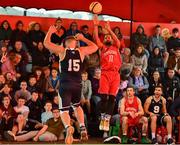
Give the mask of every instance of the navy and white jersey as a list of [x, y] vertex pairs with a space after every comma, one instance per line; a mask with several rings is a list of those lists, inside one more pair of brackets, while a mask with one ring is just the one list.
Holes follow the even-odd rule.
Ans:
[[161, 115], [160, 114], [162, 113], [162, 109], [163, 105], [162, 99], [160, 99], [160, 100], [156, 102], [154, 99], [154, 97], [152, 97], [150, 106], [149, 107], [149, 111], [155, 114]]
[[66, 81], [66, 82], [68, 81], [76, 83], [80, 83], [81, 81], [81, 76], [83, 64], [81, 59], [80, 52], [78, 49], [70, 50], [72, 49], [66, 49], [65, 51], [65, 55], [63, 60], [61, 61], [60, 62], [60, 67], [59, 65], [60, 71], [60, 79], [62, 83]]

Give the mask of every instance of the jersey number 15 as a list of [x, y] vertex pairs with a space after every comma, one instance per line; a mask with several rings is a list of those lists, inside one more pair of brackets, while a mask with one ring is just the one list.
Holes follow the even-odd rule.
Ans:
[[78, 59], [69, 59], [68, 64], [69, 62], [68, 71], [73, 71], [78, 72], [80, 69], [80, 60]]

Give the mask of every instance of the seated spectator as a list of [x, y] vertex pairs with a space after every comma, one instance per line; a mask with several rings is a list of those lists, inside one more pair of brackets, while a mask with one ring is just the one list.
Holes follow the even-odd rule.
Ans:
[[92, 96], [91, 98], [93, 107], [92, 105], [91, 109], [92, 107], [91, 112], [92, 112], [94, 113], [91, 113], [95, 115], [93, 116], [95, 120], [97, 120], [100, 113], [99, 110], [101, 98], [100, 99], [100, 94], [98, 92], [99, 86], [99, 82], [101, 75], [101, 70], [98, 68], [97, 67], [94, 71], [94, 74], [92, 80], [91, 78], [92, 92]]
[[176, 98], [174, 102], [172, 104], [170, 108], [170, 112], [169, 112], [171, 116], [175, 117], [176, 119], [180, 121], [180, 97]]
[[148, 82], [147, 78], [143, 75], [142, 70], [140, 67], [136, 67], [133, 69], [133, 73], [132, 77], [129, 78], [129, 86], [133, 86], [135, 90], [135, 94], [139, 97], [143, 105], [145, 101], [148, 94], [149, 83]]
[[131, 58], [132, 59], [132, 63], [134, 67], [138, 67], [137, 66], [142, 68], [142, 72], [145, 74], [147, 74], [147, 69], [146, 71], [147, 67], [148, 63], [147, 64], [148, 60], [148, 59], [145, 53], [144, 46], [141, 44], [140, 44], [136, 46], [134, 53]]
[[52, 109], [52, 103], [49, 101], [48, 100], [45, 104], [44, 108], [45, 110], [46, 111], [41, 114], [41, 120], [42, 124], [45, 124], [48, 119], [53, 118]]
[[169, 57], [167, 64], [168, 69], [169, 68], [173, 68], [177, 74], [177, 76], [180, 76], [180, 47], [178, 47], [174, 49], [174, 54], [173, 55]]
[[9, 54], [8, 53], [8, 49], [4, 44], [1, 46], [0, 53], [0, 66], [6, 61]]
[[59, 98], [58, 93], [54, 93], [53, 97], [52, 108], [57, 108], [60, 107], [58, 106], [62, 104], [60, 104], [61, 102], [61, 98], [59, 101]]
[[133, 53], [137, 45], [142, 44], [144, 48], [145, 49], [146, 49], [148, 42], [148, 38], [144, 31], [144, 28], [141, 24], [139, 25], [138, 26], [135, 33], [132, 34], [132, 50], [131, 50]]
[[148, 119], [144, 116], [144, 111], [142, 106], [141, 101], [138, 97], [134, 96], [135, 94], [134, 88], [132, 87], [127, 87], [127, 91], [126, 89], [127, 94], [128, 95], [123, 98], [122, 99], [120, 105], [120, 111], [122, 127], [122, 134], [121, 143], [126, 144], [128, 143], [128, 139], [127, 135], [128, 131], [128, 127], [129, 125], [133, 125], [135, 126], [139, 124], [142, 124], [142, 136], [141, 141], [142, 145], [143, 143], [147, 144], [150, 143], [146, 136], [147, 136], [148, 123]]
[[32, 97], [31, 98], [27, 103], [28, 108], [29, 106], [29, 111], [28, 120], [29, 128], [35, 128], [35, 125], [41, 122], [41, 114], [43, 111], [42, 103], [39, 98], [39, 95], [37, 91], [33, 91], [31, 94]]
[[133, 67], [131, 56], [131, 50], [128, 48], [124, 48], [124, 51], [121, 55], [122, 61], [121, 70], [120, 68], [120, 73], [126, 76], [127, 77], [129, 77], [130, 73], [131, 74]]
[[3, 98], [2, 101], [2, 105], [0, 107], [0, 135], [2, 136], [4, 132], [5, 131], [9, 130], [13, 130], [14, 120], [16, 119], [17, 115], [10, 103], [10, 99], [8, 95], [3, 95], [2, 98]]
[[37, 42], [41, 42], [39, 41], [43, 42], [45, 37], [45, 33], [41, 30], [41, 26], [39, 22], [38, 24], [37, 22], [33, 24], [32, 31], [31, 29], [28, 33], [28, 35], [30, 42], [30, 51], [35, 47], [37, 47]]
[[28, 37], [27, 34], [23, 29], [24, 25], [22, 21], [20, 20], [18, 20], [16, 24], [16, 26], [14, 30], [12, 32], [11, 41], [11, 45], [13, 45], [14, 47], [14, 45], [16, 41], [16, 40], [20, 40], [23, 44], [23, 48], [24, 50], [28, 50], [28, 45], [29, 45], [28, 41]]
[[33, 75], [32, 74], [29, 78], [29, 80], [27, 90], [31, 93], [34, 91], [38, 91], [37, 84], [36, 86], [37, 82], [36, 77]]
[[27, 85], [26, 81], [22, 81], [20, 84], [20, 90], [17, 90], [15, 93], [14, 98], [17, 102], [18, 100], [18, 98], [23, 96], [26, 101], [30, 100], [31, 98], [31, 94], [27, 89]]
[[12, 30], [10, 24], [7, 20], [6, 20], [2, 21], [2, 22], [0, 26], [0, 41], [3, 40], [7, 40], [9, 42], [11, 38], [12, 32]]
[[175, 76], [175, 70], [170, 68], [169, 68], [167, 72], [167, 77], [165, 79], [165, 85], [164, 89], [165, 87], [164, 93], [165, 91], [165, 96], [167, 100], [168, 108], [168, 110], [171, 104], [174, 100], [176, 98], [180, 96], [180, 82], [179, 78]]
[[125, 43], [123, 37], [123, 36], [119, 27], [118, 26], [114, 27], [113, 31], [119, 40], [120, 42], [121, 47], [120, 45], [120, 51], [123, 52], [124, 50], [125, 47], [126, 49]]
[[151, 38], [150, 36], [149, 45], [149, 49], [150, 53], [152, 53], [154, 48], [157, 47], [159, 48], [159, 52], [163, 59], [165, 64], [166, 64], [169, 56], [169, 53], [167, 51], [166, 43], [164, 39], [161, 35], [161, 27], [160, 25], [156, 25], [155, 28], [155, 33]]
[[4, 90], [2, 90], [6, 82], [6, 80], [3, 74], [0, 74], [0, 94], [2, 91]]
[[12, 74], [9, 72], [8, 72], [4, 75], [6, 80], [6, 84], [7, 84], [12, 88], [14, 89], [11, 91], [16, 91], [18, 87], [17, 83], [19, 82], [15, 79], [17, 78], [14, 78]]
[[62, 25], [63, 22], [61, 18], [57, 18], [55, 22], [55, 24], [57, 31], [51, 35], [51, 42], [52, 42], [58, 45], [62, 45], [61, 44], [63, 40], [64, 38], [65, 40], [66, 34], [66, 30]]
[[[46, 124], [44, 124], [42, 129], [39, 131], [30, 131], [21, 135], [17, 135], [17, 136], [12, 132], [11, 131], [5, 132], [5, 134], [6, 138], [10, 141], [27, 141], [31, 139], [35, 139], [33, 140], [36, 141], [38, 140], [43, 141], [57, 141], [57, 139], [56, 135], [60, 134], [63, 127], [61, 123], [62, 123], [60, 117], [57, 117], [61, 114], [60, 113], [56, 113], [54, 112], [59, 112], [59, 110], [57, 109], [53, 109], [58, 111], [54, 111], [53, 116], [55, 117], [46, 122]], [[59, 139], [64, 139], [63, 135], [58, 138]], [[36, 139], [35, 137], [38, 137], [37, 140]]]
[[21, 55], [16, 53], [11, 53], [5, 62], [2, 64], [1, 69], [3, 75], [5, 75], [7, 73], [11, 73], [13, 78], [13, 80], [18, 80], [16, 79], [20, 78], [21, 75], [16, 68], [19, 63], [20, 63], [21, 59]]
[[48, 100], [52, 100], [52, 93], [60, 91], [59, 90], [60, 84], [60, 80], [58, 74], [58, 70], [56, 68], [52, 68], [51, 71], [51, 75], [47, 78], [46, 85], [46, 91], [48, 95], [47, 98], [48, 96]]
[[167, 51], [169, 52], [170, 56], [173, 55], [174, 49], [180, 46], [179, 30], [178, 28], [174, 28], [172, 31], [172, 36], [168, 39], [167, 44]]
[[18, 125], [18, 133], [16, 134], [20, 134], [22, 133], [24, 128], [26, 125], [26, 124], [28, 117], [29, 111], [29, 107], [25, 106], [26, 99], [24, 97], [20, 96], [17, 101], [17, 106], [14, 107], [15, 112], [18, 114], [16, 121], [17, 121]]
[[86, 61], [85, 67], [84, 65], [86, 71], [87, 71], [89, 76], [87, 77], [90, 79], [94, 78], [93, 77], [95, 68], [98, 68], [100, 65], [100, 59], [98, 51], [94, 53], [89, 55], [87, 58], [86, 56], [84, 61]]
[[4, 84], [4, 87], [1, 89], [0, 94], [0, 101], [2, 102], [3, 97], [4, 95], [9, 97], [11, 100], [11, 105], [12, 105], [16, 104], [14, 102], [16, 101], [12, 99], [14, 98], [10, 97], [14, 94], [12, 94], [12, 89], [10, 85], [8, 84]]
[[145, 103], [144, 108], [145, 113], [149, 116], [151, 121], [152, 143], [154, 144], [158, 144], [156, 136], [156, 130], [158, 125], [163, 125], [164, 123], [166, 124], [166, 128], [168, 133], [168, 137], [167, 144], [169, 144], [169, 145], [173, 143], [172, 134], [172, 120], [168, 113], [167, 114], [166, 104], [166, 100], [162, 95], [162, 88], [160, 86], [156, 86], [155, 88], [154, 95], [148, 97]]
[[61, 119], [60, 114], [59, 108], [53, 108], [52, 110], [53, 116], [54, 117], [48, 120], [47, 121], [43, 126], [43, 127], [37, 134], [33, 139], [35, 141], [57, 141], [63, 139], [62, 136], [64, 130], [64, 126]]
[[22, 48], [22, 41], [18, 40], [16, 40], [14, 46], [14, 48], [9, 52], [12, 53], [17, 53], [21, 55], [21, 60], [19, 64], [18, 63], [19, 69], [19, 71], [22, 73], [23, 77], [25, 73], [26, 75], [26, 65], [28, 64], [29, 60], [28, 53], [24, 50]]
[[49, 65], [49, 60], [50, 54], [49, 50], [44, 47], [43, 42], [37, 42], [37, 47], [35, 47], [32, 51], [32, 61], [33, 69], [34, 71], [36, 67], [44, 67]]
[[160, 48], [156, 47], [155, 47], [152, 52], [148, 61], [148, 65], [149, 75], [150, 75], [155, 71], [159, 71], [159, 74], [160, 72], [162, 78], [164, 78], [165, 68], [165, 63], [162, 56], [161, 56], [160, 52]]
[[[87, 38], [87, 39], [92, 41], [93, 40], [92, 36], [89, 32], [89, 28], [88, 25], [84, 25], [81, 27], [81, 31], [84, 37]], [[80, 46], [87, 46], [87, 44], [82, 41], [80, 41]]]
[[154, 93], [155, 87], [157, 86], [161, 86], [163, 88], [164, 83], [163, 83], [159, 72], [158, 71], [154, 71], [152, 75], [151, 77], [150, 75], [149, 86], [149, 95], [153, 95]]
[[45, 89], [46, 85], [46, 78], [45, 80], [44, 75], [41, 67], [37, 67], [34, 72], [34, 76], [36, 77], [37, 82], [36, 86], [37, 84], [37, 88], [40, 94], [41, 99], [42, 97], [43, 92], [44, 94], [46, 87]]
[[77, 22], [73, 21], [70, 25], [70, 28], [67, 30], [66, 35], [67, 36], [74, 36], [78, 33], [80, 33], [79, 29], [78, 31], [78, 26]]
[[89, 80], [88, 79], [88, 73], [86, 72], [84, 72], [81, 74], [82, 78], [82, 84], [81, 99], [81, 105], [84, 106], [86, 105], [88, 112], [88, 118], [91, 112], [90, 99], [91, 99], [92, 91], [91, 81]]

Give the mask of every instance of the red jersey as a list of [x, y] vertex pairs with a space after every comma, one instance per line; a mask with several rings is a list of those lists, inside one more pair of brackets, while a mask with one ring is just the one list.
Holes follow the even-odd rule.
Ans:
[[101, 51], [101, 59], [100, 61], [102, 72], [103, 70], [108, 71], [119, 71], [119, 70], [121, 66], [121, 60], [120, 53], [118, 48], [114, 46], [107, 47], [104, 45]]
[[132, 104], [129, 103], [127, 98], [125, 98], [125, 111], [128, 112], [132, 112], [137, 113], [138, 111], [138, 102], [137, 97], [134, 97]]

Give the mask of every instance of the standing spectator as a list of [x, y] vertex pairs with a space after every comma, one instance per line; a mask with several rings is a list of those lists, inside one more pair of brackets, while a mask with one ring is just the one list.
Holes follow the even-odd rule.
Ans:
[[49, 65], [49, 62], [50, 52], [44, 47], [43, 42], [37, 42], [37, 47], [35, 47], [32, 51], [32, 61], [33, 69], [34, 71], [36, 67], [44, 67]]
[[167, 49], [166, 44], [164, 39], [161, 35], [161, 27], [160, 25], [156, 25], [155, 28], [155, 33], [151, 38], [150, 36], [149, 45], [149, 51], [152, 53], [155, 47], [158, 47], [160, 52], [159, 52], [162, 57], [163, 57], [165, 63], [165, 65], [168, 59], [169, 55], [169, 52], [168, 54]]
[[161, 75], [162, 80], [164, 78], [165, 68], [165, 63], [162, 56], [161, 57], [160, 49], [159, 47], [155, 47], [152, 52], [148, 61], [148, 65], [149, 75], [150, 75], [155, 71], [159, 71]]
[[91, 81], [89, 80], [88, 79], [88, 73], [87, 72], [83, 72], [81, 76], [82, 76], [82, 85], [81, 98], [81, 102], [82, 106], [86, 105], [87, 106], [88, 114], [88, 118], [89, 116], [91, 112], [90, 108], [91, 110], [90, 101], [92, 93]]
[[23, 29], [24, 25], [22, 21], [21, 20], [17, 21], [16, 26], [16, 27], [12, 32], [11, 40], [11, 44], [13, 47], [16, 41], [17, 40], [18, 40], [22, 41], [23, 45], [23, 49], [25, 50], [29, 50], [27, 49], [28, 45], [28, 38], [27, 34]]
[[167, 44], [167, 49], [170, 55], [172, 55], [174, 51], [174, 49], [180, 46], [179, 30], [178, 28], [174, 28], [172, 31], [172, 36], [168, 39]]
[[117, 25], [113, 30], [113, 31], [119, 40], [120, 42], [120, 51], [123, 52], [123, 49], [126, 47], [125, 44], [123, 37], [123, 36], [119, 27]]
[[135, 49], [134, 53], [131, 58], [132, 59], [132, 63], [134, 67], [141, 67], [142, 68], [142, 72], [145, 74], [147, 74], [147, 70], [148, 60], [147, 55], [145, 53], [145, 49], [143, 45], [142, 44], [138, 44]]
[[3, 40], [5, 40], [9, 42], [11, 38], [12, 32], [12, 30], [10, 24], [7, 20], [5, 20], [1, 23], [0, 30], [0, 41]]
[[178, 76], [180, 76], [180, 47], [178, 47], [174, 50], [174, 54], [173, 55], [169, 57], [167, 64], [167, 67], [170, 68], [174, 69]]
[[41, 25], [39, 23], [35, 23], [33, 26], [32, 30], [30, 30], [28, 34], [30, 42], [30, 46], [31, 50], [33, 47], [37, 47], [37, 42], [41, 42], [39, 41], [43, 42], [44, 40], [45, 34], [41, 29]]
[[144, 31], [144, 27], [140, 24], [137, 28], [135, 33], [132, 34], [132, 45], [131, 43], [132, 47], [132, 52], [133, 52], [137, 45], [142, 44], [146, 50], [146, 48], [148, 43], [148, 38]]

